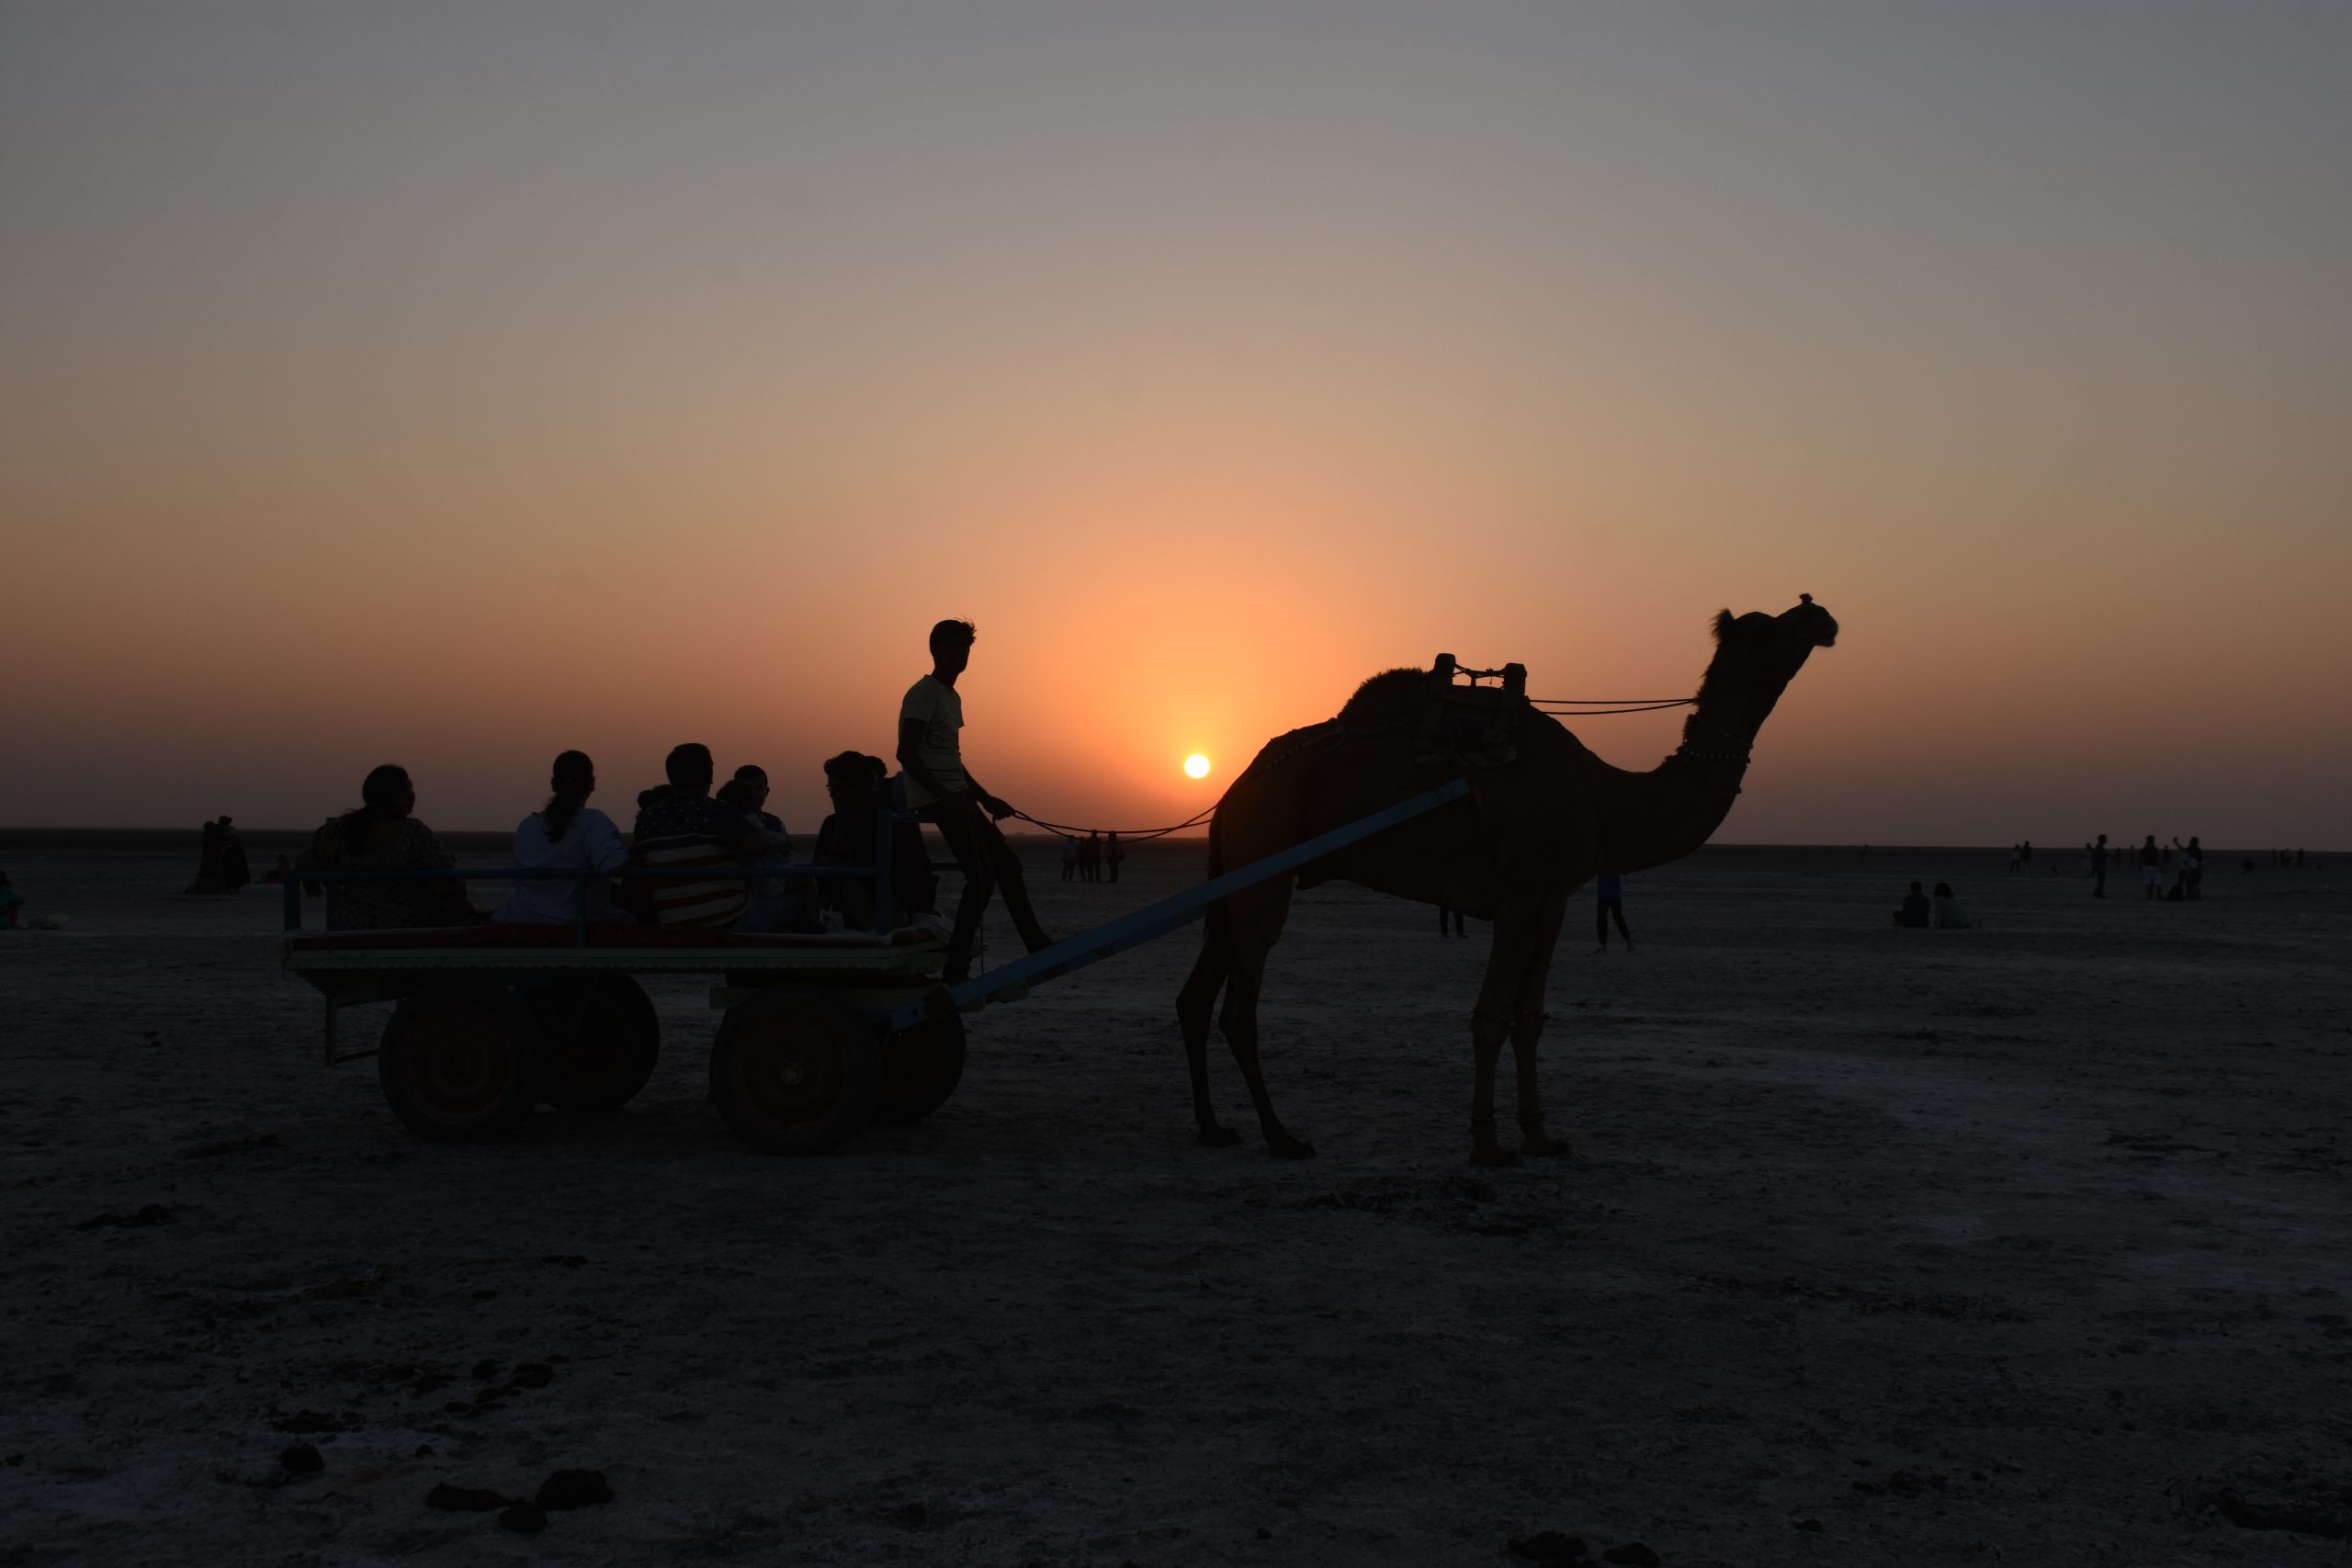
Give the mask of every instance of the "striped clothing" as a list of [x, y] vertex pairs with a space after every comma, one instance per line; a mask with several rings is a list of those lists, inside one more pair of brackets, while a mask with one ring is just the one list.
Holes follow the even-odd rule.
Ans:
[[[653, 869], [723, 868], [737, 870], [745, 865], [733, 850], [757, 830], [739, 811], [707, 795], [673, 789], [649, 804], [638, 818], [634, 842], [637, 863]], [[685, 877], [648, 879], [651, 906], [660, 923], [666, 925], [726, 928], [732, 926], [747, 907], [749, 883], [738, 877], [725, 876], [703, 880]]]

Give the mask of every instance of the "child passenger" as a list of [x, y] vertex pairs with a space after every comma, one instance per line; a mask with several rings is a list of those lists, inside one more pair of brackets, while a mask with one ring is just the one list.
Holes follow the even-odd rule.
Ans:
[[596, 788], [593, 761], [583, 751], [567, 750], [555, 759], [550, 776], [551, 797], [542, 809], [524, 818], [515, 830], [514, 858], [518, 868], [594, 873], [582, 880], [524, 879], [492, 919], [506, 923], [570, 924], [580, 919], [583, 880], [588, 921], [632, 923], [633, 916], [616, 906], [610, 876], [628, 862], [628, 850], [610, 818], [584, 804]]

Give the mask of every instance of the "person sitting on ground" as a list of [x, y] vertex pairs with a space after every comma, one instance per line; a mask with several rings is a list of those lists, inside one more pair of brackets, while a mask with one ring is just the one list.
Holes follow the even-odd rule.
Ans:
[[[734, 807], [711, 797], [714, 765], [707, 746], [686, 742], [673, 749], [664, 761], [670, 787], [650, 795], [635, 823], [633, 863], [650, 869], [730, 868], [755, 863], [771, 852], [765, 832]], [[727, 929], [744, 916], [749, 901], [747, 879], [716, 875], [708, 880], [682, 877], [646, 878], [647, 904], [655, 920], [663, 925]]]
[[[362, 807], [328, 820], [315, 832], [300, 863], [303, 871], [416, 871], [454, 868], [456, 863], [427, 827], [413, 816], [416, 796], [410, 775], [399, 766], [386, 763], [369, 772], [362, 784]], [[335, 885], [327, 903], [327, 925], [330, 930], [401, 929], [477, 924], [482, 917], [469, 905], [462, 885], [457, 879], [351, 881]]]
[[[764, 932], [817, 929], [812, 884], [770, 875], [748, 883], [748, 903], [734, 930]], [[741, 772], [716, 792], [715, 799], [740, 811], [765, 839], [767, 851], [753, 862], [754, 869], [780, 873], [790, 866], [792, 845], [778, 818], [758, 809], [767, 789], [763, 773], [755, 785]]]
[[1911, 929], [1928, 929], [1931, 923], [1931, 904], [1923, 893], [1921, 882], [1913, 881], [1901, 907], [1893, 912], [1893, 920], [1895, 926]]
[[[870, 866], [873, 863], [877, 812], [888, 807], [890, 795], [888, 765], [880, 758], [850, 750], [827, 760], [823, 765], [832, 813], [820, 825], [814, 860], [820, 865]], [[911, 923], [915, 916], [934, 913], [939, 878], [931, 868], [919, 821], [894, 815], [891, 820], [891, 880], [895, 908], [887, 925], [893, 930]], [[875, 930], [873, 888], [870, 881], [829, 879], [823, 884], [825, 907], [838, 913], [848, 929]]]
[[609, 816], [584, 804], [596, 788], [593, 761], [581, 750], [565, 750], [555, 759], [550, 773], [550, 798], [542, 808], [523, 819], [514, 832], [514, 863], [529, 870], [594, 872], [582, 880], [528, 879], [518, 882], [514, 893], [491, 917], [496, 921], [526, 924], [570, 924], [584, 918], [591, 922], [631, 922], [634, 917], [616, 907], [610, 877], [627, 863], [629, 852]]
[[264, 885], [282, 885], [293, 869], [288, 856], [281, 852], [277, 858], [277, 863], [260, 879]]
[[1939, 882], [1935, 886], [1933, 901], [1934, 923], [1938, 929], [1951, 930], [1973, 929], [1976, 923], [1956, 897], [1949, 884]]

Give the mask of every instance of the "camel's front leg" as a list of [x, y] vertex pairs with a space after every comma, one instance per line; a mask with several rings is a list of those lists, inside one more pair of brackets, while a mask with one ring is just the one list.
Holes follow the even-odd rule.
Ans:
[[1473, 1161], [1486, 1165], [1509, 1165], [1517, 1157], [1497, 1143], [1494, 1111], [1496, 1068], [1504, 1039], [1513, 1032], [1513, 1018], [1528, 952], [1535, 933], [1533, 919], [1526, 910], [1508, 905], [1498, 911], [1487, 967], [1472, 1017], [1472, 1040], [1474, 1050], [1474, 1089], [1471, 1122]]
[[1566, 1156], [1571, 1152], [1567, 1140], [1550, 1137], [1544, 1128], [1537, 1070], [1537, 1044], [1547, 1016], [1543, 1010], [1550, 965], [1566, 911], [1566, 894], [1548, 899], [1526, 956], [1510, 1024], [1516, 1067], [1518, 1112], [1521, 1130], [1521, 1151], [1532, 1156]]

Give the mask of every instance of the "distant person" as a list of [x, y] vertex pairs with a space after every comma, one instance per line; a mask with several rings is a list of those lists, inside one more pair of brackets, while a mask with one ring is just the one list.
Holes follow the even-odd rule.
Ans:
[[[1438, 909], [1438, 930], [1442, 938], [1448, 936], [1466, 936], [1462, 911], [1440, 906]], [[1452, 928], [1449, 932], [1449, 920]]]
[[2298, 848], [2294, 852], [2294, 865], [2295, 869], [2301, 870], [2305, 868], [2305, 849]]
[[1596, 935], [1600, 953], [1607, 950], [1609, 927], [1612, 917], [1626, 951], [1630, 953], [1633, 945], [1623, 910], [1622, 879], [1618, 873], [1605, 871], [1598, 874], [1597, 884]]
[[2013, 844], [2009, 852], [2007, 870], [2012, 874], [2018, 873], [2022, 868], [2022, 862], [2020, 846]]
[[25, 900], [14, 887], [6, 873], [0, 871], [0, 929], [17, 929], [24, 908]]
[[2019, 851], [2023, 868], [2030, 872], [2032, 862], [2032, 848], [2030, 839], [2021, 842]]
[[2138, 852], [2138, 862], [2142, 874], [2143, 887], [2143, 901], [2159, 899], [2162, 894], [2162, 856], [2154, 835], [2149, 833]]
[[1101, 879], [1102, 858], [1102, 844], [1100, 833], [1090, 832], [1081, 850], [1081, 863], [1085, 881], [1097, 884]]
[[2193, 835], [2186, 846], [2179, 846], [2181, 858], [2180, 886], [2186, 901], [2200, 901], [2204, 856], [2199, 837]]
[[220, 876], [223, 892], [234, 894], [252, 882], [247, 853], [230, 817], [224, 814], [219, 820], [220, 839]]
[[[685, 742], [673, 749], [664, 761], [669, 787], [652, 795], [637, 818], [631, 855], [636, 864], [655, 870], [731, 869], [757, 862], [771, 851], [765, 831], [734, 807], [711, 797], [714, 765], [707, 747]], [[747, 879], [718, 874], [707, 880], [685, 877], [647, 878], [644, 897], [652, 919], [665, 926], [729, 929], [743, 917], [750, 902]]]
[[1106, 834], [1102, 850], [1102, 862], [1107, 879], [1113, 885], [1119, 881], [1121, 863], [1125, 857], [1126, 852], [1122, 846], [1117, 833], [1114, 831]]
[[1972, 929], [1977, 924], [1957, 898], [1949, 884], [1939, 883], [1934, 887], [1933, 905], [1934, 923], [1937, 929], [1951, 930]]
[[581, 750], [565, 750], [553, 761], [549, 780], [550, 796], [543, 807], [522, 819], [514, 832], [513, 863], [521, 869], [590, 873], [582, 881], [524, 879], [492, 917], [494, 921], [522, 924], [571, 924], [582, 918], [583, 887], [585, 919], [600, 923], [628, 923], [635, 917], [616, 906], [611, 878], [628, 863], [629, 850], [608, 815], [585, 804], [597, 786], [592, 760]]
[[2102, 833], [2098, 836], [2097, 844], [2090, 856], [2095, 882], [2093, 892], [2095, 897], [2103, 898], [2107, 897], [2106, 886], [2109, 855], [2108, 836]]
[[216, 895], [224, 891], [221, 876], [222, 829], [218, 819], [207, 819], [200, 830], [199, 868], [196, 878], [185, 891], [189, 894]]
[[[299, 864], [305, 871], [424, 871], [454, 868], [456, 862], [426, 826], [413, 816], [417, 797], [410, 775], [397, 765], [384, 764], [371, 771], [362, 783], [362, 806], [327, 821], [314, 834]], [[482, 917], [469, 906], [461, 883], [453, 878], [347, 882], [334, 885], [326, 901], [327, 926], [332, 930], [427, 928], [477, 924]]]
[[1932, 910], [1930, 901], [1923, 892], [1921, 883], [1915, 880], [1910, 885], [1909, 891], [1899, 908], [1893, 912], [1893, 921], [1896, 926], [1908, 929], [1928, 929], [1931, 923]]
[[1019, 860], [995, 823], [1012, 813], [1012, 806], [986, 791], [966, 767], [959, 752], [964, 709], [955, 683], [967, 667], [977, 631], [969, 622], [944, 619], [933, 626], [928, 641], [933, 669], [910, 687], [901, 705], [898, 750], [910, 807], [922, 811], [938, 829], [967, 879], [958, 905], [944, 978], [951, 986], [968, 978], [973, 950], [988, 899], [1001, 886], [1005, 906], [1028, 950], [1035, 952], [1052, 943], [1031, 907]]
[[[892, 909], [886, 914], [879, 929], [893, 930], [915, 923], [915, 917], [935, 913], [939, 878], [932, 868], [919, 822], [892, 810], [887, 764], [879, 758], [850, 750], [824, 761], [825, 786], [833, 811], [820, 825], [812, 863], [821, 866], [872, 867], [875, 858], [878, 814], [890, 813]], [[876, 930], [874, 888], [870, 880], [829, 878], [819, 885], [823, 907], [839, 914], [844, 926], [855, 930]]]
[[1078, 874], [1082, 854], [1079, 839], [1074, 835], [1063, 835], [1061, 842], [1060, 857], [1061, 864], [1061, 881], [1068, 882], [1074, 880]]
[[283, 885], [293, 869], [287, 854], [281, 853], [277, 858], [276, 863], [260, 880], [265, 885]]

